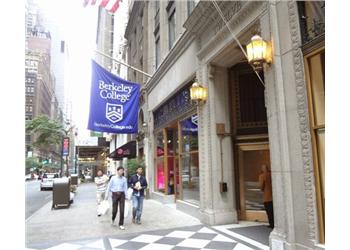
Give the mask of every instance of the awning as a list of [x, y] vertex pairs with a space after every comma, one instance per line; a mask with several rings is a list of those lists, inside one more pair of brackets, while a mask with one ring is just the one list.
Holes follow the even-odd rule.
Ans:
[[127, 158], [129, 159], [136, 158], [136, 141], [134, 140], [135, 141], [130, 141], [127, 143], [118, 148], [108, 155], [108, 157], [113, 159], [116, 160], [121, 160], [126, 157]]

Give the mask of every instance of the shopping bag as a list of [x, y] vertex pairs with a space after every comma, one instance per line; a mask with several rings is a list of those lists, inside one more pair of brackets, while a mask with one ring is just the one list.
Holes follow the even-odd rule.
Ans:
[[124, 212], [124, 218], [126, 218], [130, 216], [131, 212], [131, 202], [128, 200], [125, 201]]
[[98, 210], [97, 208], [98, 211], [97, 211], [99, 215], [105, 215], [109, 209], [109, 202], [107, 200], [103, 200], [98, 206]]
[[128, 188], [127, 193], [127, 197], [126, 197], [129, 201], [131, 198], [133, 193], [133, 189], [132, 188]]

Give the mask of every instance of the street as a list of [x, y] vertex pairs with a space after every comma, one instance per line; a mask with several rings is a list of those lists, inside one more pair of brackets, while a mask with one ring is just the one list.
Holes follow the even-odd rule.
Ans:
[[34, 180], [30, 181], [26, 181], [25, 184], [25, 218], [27, 219], [43, 206], [50, 201], [51, 201], [52, 197], [52, 192], [51, 190], [45, 191], [40, 191], [40, 180]]

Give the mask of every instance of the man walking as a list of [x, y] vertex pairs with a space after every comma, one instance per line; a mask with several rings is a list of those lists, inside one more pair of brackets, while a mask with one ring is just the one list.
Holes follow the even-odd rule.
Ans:
[[114, 225], [115, 218], [118, 211], [118, 205], [120, 210], [119, 223], [119, 227], [121, 230], [125, 230], [125, 227], [123, 226], [124, 222], [124, 216], [125, 198], [127, 195], [127, 190], [128, 188], [127, 183], [127, 179], [123, 176], [124, 172], [124, 168], [120, 166], [120, 167], [117, 168], [117, 175], [113, 176], [110, 181], [107, 190], [106, 199], [108, 199], [108, 193], [112, 191], [112, 200], [113, 204], [112, 217], [112, 225]]
[[133, 223], [141, 224], [141, 217], [143, 205], [144, 195], [144, 191], [147, 187], [147, 183], [146, 179], [142, 174], [143, 170], [142, 167], [139, 167], [136, 174], [131, 177], [129, 183], [130, 183], [130, 187], [133, 188], [132, 200], [133, 202], [133, 220], [132, 218]]
[[[106, 189], [108, 180], [109, 180], [107, 176], [103, 174], [102, 170], [98, 170], [97, 175], [94, 180], [95, 184], [97, 185], [96, 196], [97, 203], [99, 206], [101, 202], [105, 197]], [[98, 212], [98, 216], [101, 216], [101, 213]]]

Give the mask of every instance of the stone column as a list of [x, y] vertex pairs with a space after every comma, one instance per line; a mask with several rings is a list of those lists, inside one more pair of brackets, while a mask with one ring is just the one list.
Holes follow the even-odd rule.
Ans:
[[220, 188], [219, 183], [221, 180], [221, 163], [220, 140], [216, 132], [216, 123], [224, 123], [226, 128], [226, 132], [229, 132], [230, 128], [228, 79], [227, 68], [217, 68], [204, 63], [199, 71], [198, 81], [208, 88], [208, 99], [206, 103], [198, 108], [199, 122], [199, 146], [200, 168], [200, 209], [202, 221], [211, 225], [237, 222], [237, 215], [235, 207], [234, 194], [234, 185], [232, 149], [232, 142], [229, 136], [223, 139], [223, 181], [228, 184], [228, 192], [224, 193], [220, 193]]
[[315, 200], [313, 189], [312, 151], [308, 124], [308, 111], [305, 82], [304, 78], [302, 53], [300, 47], [299, 26], [296, 2], [272, 1], [269, 4], [269, 11], [260, 19], [263, 39], [272, 40], [273, 48], [273, 62], [271, 66], [265, 69], [265, 91], [268, 121], [272, 176], [275, 228], [270, 237], [270, 243], [271, 249], [314, 249], [315, 227]]

